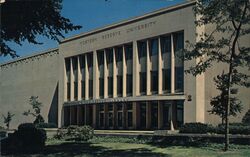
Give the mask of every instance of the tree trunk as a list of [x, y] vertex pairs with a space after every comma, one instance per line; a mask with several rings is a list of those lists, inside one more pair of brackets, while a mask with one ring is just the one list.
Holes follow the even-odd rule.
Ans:
[[237, 38], [238, 40], [239, 31], [238, 31], [235, 38], [233, 42], [232, 48], [231, 52], [232, 51], [230, 58], [229, 68], [227, 84], [227, 95], [225, 103], [226, 107], [225, 124], [226, 124], [225, 127], [225, 146], [224, 150], [227, 151], [229, 148], [229, 121], [230, 105], [230, 92], [232, 80], [233, 64], [235, 53], [235, 49]]
[[[227, 81], [228, 95], [226, 103], [226, 115], [225, 120], [226, 124], [225, 129], [225, 146], [224, 150], [227, 151], [229, 148], [229, 122], [230, 104], [230, 91], [232, 80], [232, 74], [234, 66], [235, 66], [233, 62], [234, 62], [234, 58], [236, 57], [236, 46], [238, 39], [240, 35], [241, 25], [242, 27], [242, 21], [239, 22], [238, 26], [237, 26], [235, 21], [233, 20], [231, 21], [236, 31], [235, 37], [232, 44], [231, 54], [230, 58], [229, 67], [228, 79]], [[245, 19], [244, 18], [247, 10], [248, 2], [249, 1], [245, 1], [245, 5], [241, 19]]]
[[229, 148], [229, 118], [228, 113], [229, 115], [230, 106], [228, 104], [230, 103], [230, 99], [226, 105], [226, 120], [225, 118], [226, 123], [225, 128], [225, 146], [224, 150], [227, 151]]
[[235, 53], [235, 45], [238, 38], [237, 34], [236, 37], [233, 43], [232, 53], [230, 58], [229, 69], [227, 84], [227, 92], [228, 92], [227, 94], [226, 107], [225, 124], [226, 124], [225, 127], [225, 146], [224, 150], [227, 151], [229, 148], [229, 122], [230, 106], [230, 92], [232, 80], [233, 64]]

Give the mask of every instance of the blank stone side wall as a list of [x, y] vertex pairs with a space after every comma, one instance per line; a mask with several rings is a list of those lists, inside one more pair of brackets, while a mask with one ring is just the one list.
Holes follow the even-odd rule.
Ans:
[[[211, 107], [210, 102], [212, 98], [218, 95], [220, 91], [217, 90], [213, 78], [222, 73], [223, 69], [226, 73], [228, 70], [228, 64], [214, 63], [212, 67], [207, 70], [205, 74], [205, 112], [206, 110], [205, 115], [206, 118], [205, 122], [208, 123], [216, 124], [221, 123], [221, 118], [218, 116], [212, 115], [207, 112], [207, 111], [211, 110]], [[237, 122], [241, 122], [242, 119], [245, 114], [250, 108], [250, 98], [249, 100], [250, 94], [250, 88], [247, 88], [238, 86], [234, 86], [234, 88], [238, 88], [238, 90], [237, 94], [236, 94], [231, 95], [234, 96], [238, 98], [242, 103], [242, 109], [241, 113], [238, 113], [236, 117], [231, 116], [230, 119], [230, 123]], [[246, 36], [240, 38], [240, 39], [238, 44], [242, 47], [249, 47], [250, 35], [246, 35]], [[244, 68], [239, 68], [238, 71], [245, 74], [250, 75], [250, 70], [246, 67]], [[211, 33], [213, 31], [214, 27], [213, 25], [207, 25], [205, 29], [207, 34]], [[222, 36], [226, 38], [228, 38], [228, 34], [224, 35], [216, 33], [217, 34], [214, 34], [215, 39], [221, 39]], [[238, 51], [237, 48], [236, 51]]]
[[[8, 63], [0, 66], [0, 115], [5, 114], [9, 111], [15, 115], [10, 125], [10, 128], [16, 128], [19, 124], [27, 122], [33, 122], [35, 118], [30, 116], [24, 116], [23, 113], [32, 107], [29, 104], [29, 98], [32, 96], [38, 96], [40, 102], [42, 102], [43, 106], [41, 110], [43, 116], [46, 122], [50, 122], [57, 123], [58, 92], [58, 59], [59, 57], [58, 50], [52, 50], [54, 51], [43, 53], [38, 55], [23, 59], [18, 60], [14, 62]], [[3, 126], [3, 118], [0, 118], [0, 125]]]

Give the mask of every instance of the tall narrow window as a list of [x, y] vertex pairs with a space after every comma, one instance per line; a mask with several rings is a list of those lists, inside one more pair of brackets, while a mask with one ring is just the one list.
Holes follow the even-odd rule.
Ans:
[[115, 51], [116, 62], [122, 62], [123, 50], [124, 49], [120, 46], [121, 47], [117, 47], [116, 46]]
[[112, 69], [113, 65], [112, 67], [113, 61], [113, 48], [107, 48], [106, 51], [106, 59], [108, 67], [108, 97], [113, 97], [113, 67]]
[[151, 71], [151, 90], [152, 94], [156, 94], [158, 91], [158, 71]]
[[151, 39], [150, 42], [149, 48], [151, 49], [149, 49], [150, 51], [149, 50], [150, 56], [153, 56], [158, 54], [158, 39]]
[[141, 95], [145, 95], [146, 93], [147, 81], [146, 76], [146, 72], [140, 72], [140, 93]]
[[70, 89], [71, 91], [70, 86], [70, 58], [66, 58], [65, 61], [66, 75], [66, 83], [67, 81], [66, 85], [67, 89], [66, 87], [67, 97], [68, 102], [70, 99]]
[[82, 99], [85, 99], [85, 80], [82, 80], [81, 83], [82, 97]]
[[72, 61], [73, 63], [73, 68], [74, 82], [74, 99], [77, 100], [78, 94], [78, 73], [77, 69], [78, 65], [77, 57], [73, 57]]
[[178, 92], [183, 92], [184, 84], [184, 58], [183, 54], [184, 44], [184, 33], [182, 32], [177, 32], [179, 33], [174, 33], [173, 40], [174, 38], [174, 44], [175, 62], [175, 91]]
[[93, 80], [89, 80], [89, 99], [92, 99], [93, 97]]
[[77, 100], [78, 94], [78, 82], [74, 82], [74, 99]]
[[127, 44], [129, 45], [125, 45], [125, 54], [126, 60], [132, 60], [133, 56], [133, 49], [132, 44]]
[[70, 86], [70, 82], [67, 82], [67, 100], [70, 101], [70, 90], [71, 90]]
[[171, 69], [170, 68], [168, 69], [162, 69], [162, 78], [163, 76], [162, 83], [164, 93], [170, 93], [171, 89]]
[[123, 86], [123, 84], [122, 75], [117, 75], [117, 96], [120, 97], [122, 96]]
[[82, 90], [81, 95], [82, 99], [85, 99], [85, 56], [84, 55], [80, 55], [79, 58], [80, 64], [81, 78], [81, 92]]
[[164, 93], [170, 93], [171, 89], [171, 36], [169, 35], [165, 36], [162, 36], [161, 39], [161, 45], [162, 59], [163, 63], [162, 76], [162, 85], [163, 85], [162, 89]]
[[104, 51], [99, 51], [97, 52], [98, 64], [99, 66], [103, 65], [104, 61]]
[[87, 56], [87, 63], [89, 68], [92, 68], [93, 64], [93, 54], [92, 53], [88, 53]]
[[126, 91], [127, 96], [131, 96], [132, 94], [133, 81], [132, 80], [132, 74], [127, 74], [126, 81], [126, 88], [127, 86]]
[[132, 44], [128, 44], [126, 45], [125, 46], [125, 55], [127, 68], [126, 81], [126, 96], [132, 96], [132, 91], [133, 83], [132, 79], [133, 63], [132, 64], [133, 56], [133, 46]]
[[109, 97], [113, 97], [113, 78], [114, 77], [110, 76], [108, 78], [108, 95]]
[[102, 50], [98, 51], [97, 52], [98, 61], [99, 73], [99, 97], [102, 98], [104, 97], [104, 51]]
[[77, 80], [77, 74], [78, 76], [77, 70], [78, 64], [77, 57], [73, 57], [72, 61], [73, 63], [72, 62], [73, 66], [73, 72], [75, 80]]
[[171, 36], [169, 35], [167, 36], [162, 36], [161, 39], [161, 50], [162, 54], [167, 53], [171, 53]]
[[147, 53], [147, 42], [145, 41], [139, 41], [138, 44], [138, 50], [139, 58], [141, 58], [146, 57]]
[[117, 96], [120, 97], [122, 96], [123, 84], [122, 78], [124, 77], [122, 77], [123, 73], [123, 63], [122, 65], [123, 57], [123, 47], [121, 46], [117, 47], [115, 49], [116, 64], [117, 72], [116, 80], [117, 78]]
[[99, 97], [102, 98], [104, 97], [104, 79], [103, 78], [99, 78]]
[[86, 80], [88, 82], [89, 86], [88, 93], [89, 91], [89, 99], [92, 99], [93, 97], [93, 53], [91, 52], [92, 53], [88, 53], [87, 56], [87, 62], [88, 68], [89, 74], [88, 72], [89, 76], [89, 80], [88, 81]]
[[108, 48], [107, 50], [106, 48], [106, 58], [107, 64], [109, 64], [113, 62], [113, 49], [112, 48]]

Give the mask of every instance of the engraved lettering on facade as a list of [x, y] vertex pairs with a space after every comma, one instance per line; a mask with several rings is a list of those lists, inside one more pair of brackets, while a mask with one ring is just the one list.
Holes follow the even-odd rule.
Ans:
[[91, 38], [80, 42], [81, 45], [84, 45], [92, 43], [98, 40], [96, 39], [98, 38]]
[[113, 32], [106, 34], [102, 35], [102, 39], [107, 39], [115, 37], [121, 35], [121, 32], [119, 31], [115, 32]]
[[127, 29], [126, 32], [128, 33], [139, 30], [145, 29], [151, 27], [156, 24], [156, 21], [151, 21], [153, 22], [150, 22], [143, 24], [138, 25]]

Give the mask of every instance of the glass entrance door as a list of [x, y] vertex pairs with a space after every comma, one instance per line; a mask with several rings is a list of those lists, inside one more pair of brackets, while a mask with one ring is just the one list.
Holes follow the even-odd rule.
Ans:
[[153, 101], [151, 104], [151, 126], [153, 129], [157, 129], [158, 127], [158, 102], [157, 101]]
[[146, 102], [141, 102], [140, 105], [140, 129], [145, 129], [146, 127]]
[[164, 129], [168, 129], [169, 131], [170, 127], [170, 115], [171, 117], [170, 113], [170, 109], [171, 103], [166, 101], [163, 103], [163, 127]]

